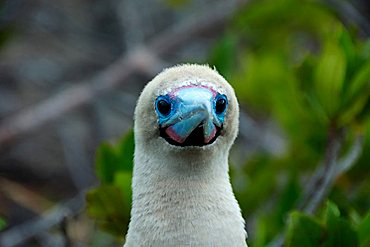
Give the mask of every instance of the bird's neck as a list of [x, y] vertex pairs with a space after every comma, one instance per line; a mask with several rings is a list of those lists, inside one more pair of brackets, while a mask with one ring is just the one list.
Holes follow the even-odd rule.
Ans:
[[125, 246], [246, 246], [244, 224], [239, 207], [232, 191], [228, 173], [227, 154], [220, 154], [216, 157], [209, 155], [197, 155], [189, 153], [188, 155], [171, 155], [163, 156], [159, 153], [143, 152], [135, 152], [135, 164], [133, 180], [133, 202], [131, 214], [131, 220]]

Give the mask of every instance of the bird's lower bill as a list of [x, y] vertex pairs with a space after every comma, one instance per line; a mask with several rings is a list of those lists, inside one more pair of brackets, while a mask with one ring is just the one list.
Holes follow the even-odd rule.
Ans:
[[215, 131], [215, 132], [209, 140], [205, 138], [204, 134], [203, 125], [198, 125], [200, 126], [196, 127], [186, 139], [181, 141], [169, 130], [170, 126], [165, 128], [160, 128], [160, 136], [165, 139], [168, 143], [172, 145], [184, 147], [189, 146], [197, 146], [199, 147], [211, 144], [218, 138], [221, 132], [222, 128], [216, 126]]

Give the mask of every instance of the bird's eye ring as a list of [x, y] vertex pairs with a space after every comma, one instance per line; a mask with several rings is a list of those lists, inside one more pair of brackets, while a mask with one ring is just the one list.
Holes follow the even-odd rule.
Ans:
[[216, 98], [215, 108], [216, 114], [220, 114], [224, 113], [227, 107], [228, 101], [226, 96], [224, 95], [218, 95], [220, 96]]
[[167, 99], [163, 97], [159, 97], [156, 101], [156, 108], [157, 112], [163, 115], [164, 116], [168, 116], [171, 111], [171, 104]]

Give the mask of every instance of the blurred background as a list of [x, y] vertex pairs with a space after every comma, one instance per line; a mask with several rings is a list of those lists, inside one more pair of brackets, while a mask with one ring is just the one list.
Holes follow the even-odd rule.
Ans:
[[206, 63], [215, 67], [235, 88], [241, 107], [240, 133], [230, 157], [230, 174], [234, 190], [246, 220], [249, 246], [366, 246], [370, 246], [370, 58], [370, 3], [365, 0], [212, 0], [108, 0], [104, 1], [92, 0], [2, 0], [0, 4], [0, 246], [122, 246], [129, 219], [133, 140], [132, 119], [137, 97], [146, 83], [165, 67], [181, 63]]

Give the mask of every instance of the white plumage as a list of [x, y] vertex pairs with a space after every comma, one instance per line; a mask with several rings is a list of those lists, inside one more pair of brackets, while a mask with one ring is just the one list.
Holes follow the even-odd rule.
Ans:
[[[135, 152], [132, 188], [133, 192], [133, 199], [130, 222], [125, 247], [144, 246], [226, 246], [234, 247], [246, 246], [246, 233], [239, 206], [234, 196], [228, 174], [228, 161], [229, 151], [237, 135], [238, 130], [239, 116], [238, 103], [232, 88], [222, 76], [207, 66], [197, 65], [181, 65], [164, 70], [146, 85], [138, 100], [135, 112]], [[156, 112], [156, 99], [165, 95], [170, 95], [169, 99], [193, 93], [192, 90], [197, 92], [201, 90], [207, 95], [223, 95], [228, 101], [228, 106], [223, 119], [218, 111], [222, 127], [217, 127], [215, 116], [207, 115], [210, 128], [210, 132], [204, 131], [205, 135], [209, 136], [202, 145], [192, 145], [192, 140], [174, 146], [175, 141], [171, 140], [172, 132], [159, 132], [163, 125], [160, 118], [161, 113]], [[181, 129], [184, 138], [191, 139], [187, 131]], [[206, 120], [202, 121], [198, 128], [205, 128]], [[194, 99], [194, 103], [200, 101], [204, 99]], [[170, 111], [176, 111], [173, 104]], [[165, 138], [162, 134], [171, 133]], [[165, 111], [164, 119], [168, 118]], [[178, 121], [183, 120], [181, 115]], [[182, 90], [182, 94], [177, 92]]]

